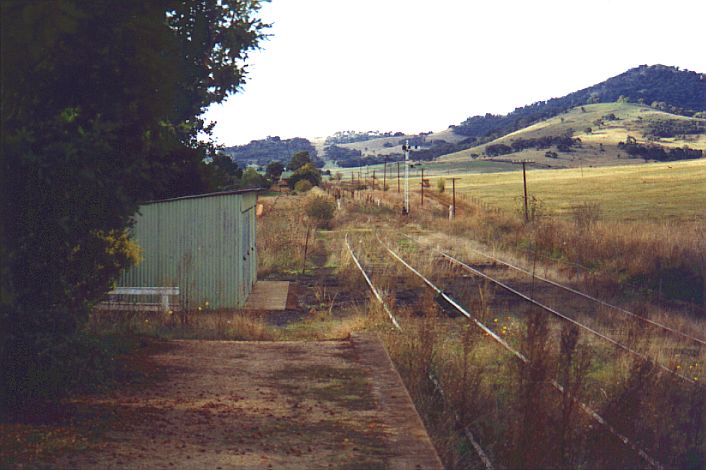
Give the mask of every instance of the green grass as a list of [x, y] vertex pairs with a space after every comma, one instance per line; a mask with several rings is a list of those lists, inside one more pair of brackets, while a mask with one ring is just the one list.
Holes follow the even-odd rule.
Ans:
[[[511, 163], [491, 161], [472, 161], [468, 159], [464, 161], [439, 161], [411, 162], [415, 166], [410, 169], [410, 177], [417, 179], [420, 175], [420, 169], [424, 167], [425, 177], [447, 177], [454, 176], [458, 173], [492, 173], [517, 170], [515, 166]], [[334, 176], [339, 171], [343, 176], [343, 181], [350, 181], [352, 172], [356, 179], [360, 170], [364, 180], [367, 168], [339, 168], [333, 166], [329, 168]], [[387, 183], [390, 188], [397, 189], [397, 165], [395, 161], [387, 164]], [[378, 184], [382, 184], [383, 168], [382, 164], [368, 166], [368, 182], [372, 181], [372, 172], [376, 171], [376, 180]], [[404, 178], [404, 164], [400, 163], [400, 177]], [[450, 189], [450, 181], [446, 186]]]
[[[683, 220], [704, 219], [706, 203], [706, 159], [688, 161], [594, 168], [551, 170], [533, 170], [527, 172], [528, 193], [541, 200], [545, 207], [551, 214], [567, 215], [573, 206], [588, 202], [601, 204], [602, 218], [616, 220], [653, 220], [672, 219]], [[468, 175], [459, 175], [462, 179], [456, 183], [458, 190], [505, 210], [514, 210], [519, 206], [522, 189], [522, 176], [520, 171], [503, 173]]]

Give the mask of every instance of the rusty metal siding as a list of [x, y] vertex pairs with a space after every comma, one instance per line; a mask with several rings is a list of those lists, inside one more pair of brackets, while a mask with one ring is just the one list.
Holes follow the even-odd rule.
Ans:
[[[208, 304], [208, 308], [217, 309], [242, 307], [252, 288], [256, 274], [256, 261], [254, 237], [256, 193], [252, 193], [228, 194], [198, 198], [176, 199], [142, 205], [133, 230], [133, 237], [143, 249], [143, 261], [138, 265], [127, 270], [121, 277], [118, 284], [125, 287], [179, 287], [182, 307], [192, 309]], [[251, 247], [242, 247], [243, 230], [248, 230]], [[243, 260], [243, 250], [249, 250], [250, 254]]]

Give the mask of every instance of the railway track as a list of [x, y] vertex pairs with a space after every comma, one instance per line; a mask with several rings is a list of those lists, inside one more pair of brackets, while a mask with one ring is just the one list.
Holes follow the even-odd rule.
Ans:
[[[402, 333], [403, 329], [399, 321], [388, 304], [385, 299], [385, 293], [375, 286], [372, 280], [381, 274], [387, 274], [385, 267], [389, 265], [377, 254], [368, 252], [366, 258], [369, 263], [369, 268], [366, 270], [361, 263], [360, 257], [356, 255], [349, 241], [347, 233], [345, 239], [346, 246], [353, 260], [376, 299], [381, 305], [394, 327], [398, 332]], [[455, 414], [455, 420], [458, 426], [467, 440], [471, 445], [476, 455], [486, 470], [493, 470], [495, 467], [487, 454], [479, 444], [477, 439], [467, 425], [463, 424], [458, 414]], [[438, 394], [445, 400], [445, 394], [439, 380], [430, 372], [428, 377]]]
[[[424, 283], [428, 287], [434, 291], [438, 297], [442, 298], [451, 306], [484, 332], [486, 336], [495, 342], [526, 366], [530, 363], [529, 359], [521, 352], [510, 344], [491, 328], [477, 318], [466, 308], [420, 272], [377, 237], [388, 253]], [[637, 454], [645, 463], [654, 468], [663, 468], [662, 464], [654, 458], [627, 436], [612, 425], [587, 404], [570, 395], [559, 382], [551, 378], [550, 385], [561, 394], [568, 395], [571, 400], [575, 402], [588, 418], [598, 424], [622, 444]], [[365, 278], [367, 283], [399, 331], [402, 331], [392, 309], [387, 305], [379, 289], [375, 287], [374, 281], [375, 275], [371, 276], [356, 258], [353, 250], [346, 239], [348, 247], [357, 266]], [[381, 268], [385, 263], [378, 254], [373, 270]]]
[[[674, 355], [658, 358], [644, 351], [635, 337], [647, 338], [652, 342], [664, 343], [664, 336], [679, 338], [678, 348], [658, 348], [659, 353], [679, 351], [679, 355], [698, 358], [703, 354], [704, 341], [691, 335], [619, 308], [569, 287], [541, 277], [491, 256], [480, 253], [482, 257], [492, 262], [468, 262], [439, 249], [427, 247], [445, 260], [464, 271], [492, 283], [515, 297], [581, 329], [585, 332], [623, 352], [645, 362], [652, 364], [663, 372], [689, 384], [699, 385], [699, 370], [679, 366]], [[508, 271], [519, 272], [522, 277], [508, 276]], [[421, 243], [416, 239], [403, 234], [405, 238], [416, 243]], [[686, 369], [691, 371], [691, 377], [682, 371]], [[650, 331], [642, 331], [642, 326], [648, 326]], [[695, 362], [703, 365], [703, 360]], [[616, 317], [615, 312], [621, 315]]]

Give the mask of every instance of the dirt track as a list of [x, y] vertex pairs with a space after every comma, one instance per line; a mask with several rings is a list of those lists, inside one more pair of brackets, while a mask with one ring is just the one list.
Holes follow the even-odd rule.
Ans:
[[146, 387], [125, 387], [112, 393], [75, 400], [76, 409], [82, 417], [110, 416], [98, 442], [79, 454], [65, 455], [51, 465], [85, 468], [330, 468], [441, 468], [441, 464], [401, 382], [381, 344], [373, 336], [357, 336], [347, 341], [325, 342], [267, 342], [179, 341], [162, 344], [160, 350], [147, 357], [148, 366], [159, 378]]

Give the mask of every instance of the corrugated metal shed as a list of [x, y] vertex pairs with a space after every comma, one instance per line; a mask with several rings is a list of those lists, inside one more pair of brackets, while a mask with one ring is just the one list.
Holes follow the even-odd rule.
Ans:
[[192, 309], [207, 304], [212, 309], [235, 308], [242, 307], [256, 279], [257, 267], [256, 263], [255, 236], [257, 190], [240, 190], [149, 202], [141, 205], [137, 219], [132, 231], [133, 239], [143, 248], [143, 261], [122, 274], [118, 284], [125, 287], [179, 287], [181, 306], [186, 309]]

